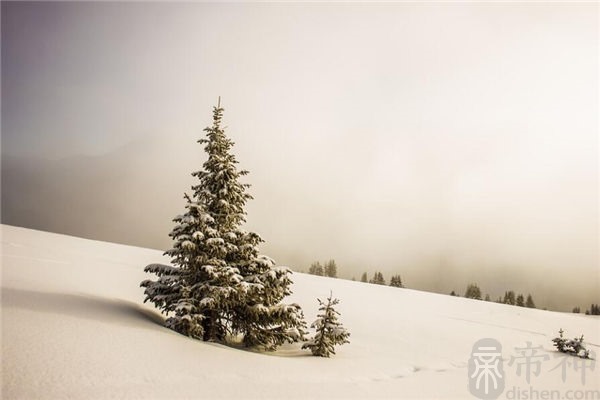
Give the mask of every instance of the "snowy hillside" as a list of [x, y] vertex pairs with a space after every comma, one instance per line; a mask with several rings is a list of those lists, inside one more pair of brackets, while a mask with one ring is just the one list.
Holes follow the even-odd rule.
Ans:
[[[149, 277], [142, 270], [146, 264], [166, 261], [159, 251], [88, 240], [2, 225], [2, 399], [178, 398], [227, 399], [267, 398], [475, 398], [469, 392], [468, 362], [475, 342], [483, 338], [494, 338], [502, 344], [505, 390], [501, 398], [514, 398], [516, 391], [558, 390], [561, 396], [573, 391], [600, 390], [600, 368], [590, 361], [583, 370], [581, 360], [555, 353], [550, 341], [562, 327], [569, 337], [584, 334], [589, 349], [600, 355], [600, 318], [536, 310], [415, 291], [294, 273], [293, 300], [303, 307], [307, 321], [312, 323], [317, 311], [317, 297], [324, 298], [332, 291], [340, 300], [341, 323], [351, 332], [350, 343], [337, 348], [337, 355], [330, 359], [314, 357], [299, 344], [287, 345], [274, 353], [260, 353], [188, 339], [161, 326], [161, 316], [149, 305], [141, 304], [143, 297], [139, 282]], [[528, 344], [542, 349], [530, 350], [526, 360], [534, 365], [527, 378], [523, 350]]]

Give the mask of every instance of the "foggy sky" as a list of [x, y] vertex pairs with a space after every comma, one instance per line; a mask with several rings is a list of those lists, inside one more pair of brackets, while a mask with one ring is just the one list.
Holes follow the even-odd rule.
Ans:
[[[536, 295], [545, 303], [564, 309], [598, 300], [600, 273], [598, 245], [598, 4], [495, 4], [473, 3], [327, 4], [2, 3], [2, 221], [7, 223], [163, 249], [169, 246], [170, 219], [183, 210], [182, 194], [192, 182], [189, 173], [202, 167], [202, 147], [195, 143], [211, 120], [211, 108], [222, 96], [228, 134], [236, 143], [234, 150], [242, 168], [249, 170], [254, 200], [248, 204], [248, 227], [267, 240], [261, 249], [282, 264], [305, 271], [313, 260], [336, 259], [342, 276], [359, 278], [362, 272], [400, 273], [408, 286], [430, 290], [464, 292], [467, 282], [476, 282], [494, 298], [509, 289]], [[47, 193], [48, 204], [28, 203], [18, 193]], [[569, 300], [557, 305], [548, 299], [557, 292]], [[91, 187], [94, 192], [94, 210], [88, 208]], [[43, 176], [45, 190], [36, 179]]]

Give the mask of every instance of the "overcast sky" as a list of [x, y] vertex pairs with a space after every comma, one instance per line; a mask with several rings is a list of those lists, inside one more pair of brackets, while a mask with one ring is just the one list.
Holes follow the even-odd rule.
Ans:
[[[246, 182], [253, 184], [248, 226], [266, 239], [263, 250], [281, 262], [303, 270], [314, 260], [336, 259], [344, 275], [359, 278], [362, 271], [382, 270], [384, 274], [401, 273], [409, 286], [445, 291], [447, 275], [460, 274], [460, 282], [485, 282], [493, 295], [514, 284], [515, 273], [531, 284], [542, 278], [550, 288], [565, 280], [586, 294], [600, 292], [598, 237], [598, 4], [489, 4], [477, 3], [321, 4], [15, 3], [2, 3], [2, 155], [58, 160], [81, 155], [103, 157], [126, 148], [155, 161], [147, 167], [157, 180], [180, 179], [161, 175], [161, 165], [169, 164], [185, 175], [175, 201], [159, 205], [174, 214], [182, 210], [181, 194], [189, 188], [188, 172], [200, 168], [202, 148], [194, 143], [208, 123], [218, 96], [222, 97], [228, 134], [236, 143], [234, 150], [242, 168], [251, 170]], [[156, 226], [155, 239], [141, 244], [165, 248], [168, 244], [162, 219]], [[132, 226], [130, 236], [143, 235]]]

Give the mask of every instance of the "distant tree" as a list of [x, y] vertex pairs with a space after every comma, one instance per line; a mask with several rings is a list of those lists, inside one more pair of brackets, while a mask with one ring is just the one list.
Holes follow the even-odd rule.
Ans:
[[490, 301], [491, 301], [490, 295], [488, 293], [487, 295], [486, 293], [485, 298], [484, 300], [489, 302]]
[[361, 282], [367, 283], [368, 281], [367, 273], [365, 272], [364, 272], [361, 277]]
[[356, 281], [356, 277], [355, 279], [354, 275], [351, 279], [352, 281]]
[[458, 296], [454, 290], [452, 290], [450, 294], [450, 296]]
[[581, 312], [580, 307], [576, 306], [578, 307], [574, 307], [572, 311], [574, 313], [579, 313]]
[[531, 308], [536, 308], [535, 304], [531, 295], [532, 294], [528, 294], [525, 304], [526, 307]]
[[402, 283], [401, 276], [399, 275], [393, 275], [390, 280], [390, 286], [395, 287], [403, 288], [404, 287]]
[[368, 282], [374, 284], [385, 285], [386, 283], [384, 278], [381, 272], [375, 272], [373, 278]]
[[337, 278], [337, 266], [335, 260], [332, 259], [325, 263], [324, 268], [324, 274], [322, 275], [329, 277]]
[[323, 276], [324, 274], [324, 269], [322, 265], [318, 262], [313, 262], [309, 268], [309, 274], [320, 276]]
[[586, 315], [600, 315], [600, 305], [596, 304], [591, 304], [591, 306], [589, 310], [586, 310]]
[[522, 307], [526, 306], [525, 305], [524, 296], [521, 294], [519, 294], [516, 299], [516, 305]]
[[468, 298], [480, 300], [482, 299], [482, 296], [480, 288], [474, 283], [468, 285], [465, 294], [465, 298]]
[[340, 313], [333, 308], [339, 303], [339, 299], [332, 299], [331, 293], [326, 302], [317, 299], [320, 305], [319, 310], [321, 312], [310, 327], [316, 329], [316, 335], [302, 346], [302, 349], [310, 349], [313, 355], [323, 357], [330, 357], [331, 354], [335, 354], [334, 346], [349, 343], [348, 338], [350, 334], [342, 325], [338, 320]]
[[516, 300], [514, 291], [507, 291], [504, 296], [503, 303], [505, 304], [514, 305], [516, 304]]

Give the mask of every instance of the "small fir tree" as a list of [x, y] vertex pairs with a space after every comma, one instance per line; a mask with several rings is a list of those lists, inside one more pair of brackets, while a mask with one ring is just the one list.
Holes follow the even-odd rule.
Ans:
[[339, 299], [333, 299], [331, 292], [326, 303], [317, 298], [320, 305], [319, 310], [320, 312], [311, 327], [316, 330], [315, 336], [307, 342], [303, 344], [302, 349], [310, 349], [314, 356], [326, 357], [330, 357], [331, 354], [335, 354], [334, 347], [338, 345], [349, 343], [348, 338], [350, 334], [342, 325], [338, 320], [339, 312], [333, 308], [339, 303]]
[[491, 298], [489, 294], [486, 294], [484, 300], [488, 302], [492, 301], [491, 300]]
[[557, 349], [557, 350], [561, 352], [565, 352], [565, 350], [567, 339], [566, 340], [563, 336], [564, 332], [561, 327], [559, 331], [559, 336], [553, 339], [552, 340], [552, 341]]
[[368, 282], [368, 279], [367, 272], [364, 272], [361, 277], [361, 282], [366, 283]]
[[569, 339], [563, 337], [564, 332], [561, 328], [559, 331], [559, 336], [551, 340], [558, 351], [576, 356], [581, 358], [590, 359], [590, 351], [586, 349], [583, 343], [584, 338], [582, 334], [579, 338]]
[[526, 306], [525, 305], [525, 303], [524, 296], [522, 294], [519, 294], [516, 299], [516, 305], [522, 307]]
[[390, 286], [393, 287], [403, 288], [404, 287], [402, 283], [401, 276], [399, 275], [393, 275], [390, 280]]

